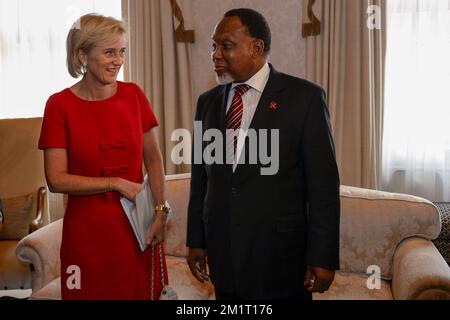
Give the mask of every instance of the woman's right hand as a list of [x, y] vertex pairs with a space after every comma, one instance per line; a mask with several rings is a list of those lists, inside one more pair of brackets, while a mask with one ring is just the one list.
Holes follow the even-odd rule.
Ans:
[[112, 188], [113, 190], [118, 192], [124, 197], [133, 202], [135, 202], [136, 198], [136, 195], [144, 189], [142, 184], [132, 182], [128, 180], [121, 178], [112, 178]]

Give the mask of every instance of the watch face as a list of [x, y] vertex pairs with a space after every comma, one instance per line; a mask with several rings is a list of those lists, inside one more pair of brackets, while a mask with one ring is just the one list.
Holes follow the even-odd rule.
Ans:
[[163, 212], [166, 217], [170, 217], [169, 216], [171, 212], [171, 209], [166, 200], [166, 204], [162, 204], [156, 205], [156, 206], [155, 210]]

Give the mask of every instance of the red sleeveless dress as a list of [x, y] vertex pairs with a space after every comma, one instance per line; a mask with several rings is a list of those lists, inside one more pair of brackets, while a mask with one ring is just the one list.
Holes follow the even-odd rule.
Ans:
[[[121, 205], [119, 193], [105, 193], [91, 196], [69, 196], [64, 218], [61, 251], [61, 287], [63, 299], [105, 299], [146, 300], [151, 298], [152, 255], [151, 247], [142, 253], [135, 236]], [[138, 183], [143, 183], [142, 169], [143, 159], [143, 134], [158, 125], [149, 102], [140, 88], [132, 83], [118, 82], [117, 93], [110, 98], [100, 101], [86, 101], [76, 96], [69, 88], [51, 96], [46, 105], [39, 144], [39, 149], [54, 148], [63, 148], [68, 150], [68, 174], [90, 177], [120, 177]], [[158, 297], [161, 291], [160, 260], [156, 260], [154, 271], [156, 276], [154, 297]], [[167, 269], [164, 261], [165, 280], [167, 284]], [[157, 249], [154, 257], [158, 257]]]

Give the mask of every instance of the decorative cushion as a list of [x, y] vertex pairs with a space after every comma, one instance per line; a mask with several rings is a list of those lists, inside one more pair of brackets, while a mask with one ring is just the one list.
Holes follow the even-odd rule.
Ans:
[[444, 239], [438, 239], [433, 241], [434, 244], [447, 263], [450, 264], [450, 240]]
[[2, 199], [3, 206], [4, 210], [3, 211], [4, 217], [3, 228], [0, 232], [0, 240], [19, 240], [29, 234], [29, 226], [35, 216], [37, 201], [37, 193], [33, 193], [24, 196]]
[[442, 225], [441, 232], [438, 239], [440, 240], [444, 239], [446, 240], [450, 240], [450, 203], [435, 203], [435, 204], [439, 211], [441, 218], [441, 223]]
[[438, 239], [434, 240], [433, 242], [437, 248], [448, 264], [450, 264], [450, 203], [434, 203], [438, 209], [440, 214], [442, 227], [441, 228], [441, 232]]

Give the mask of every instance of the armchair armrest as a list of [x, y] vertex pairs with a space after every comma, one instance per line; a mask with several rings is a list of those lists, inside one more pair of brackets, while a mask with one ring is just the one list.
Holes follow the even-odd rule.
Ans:
[[36, 211], [35, 219], [30, 223], [30, 233], [35, 232], [36, 230], [49, 223], [49, 211], [48, 198], [47, 187], [40, 187], [38, 191]]
[[395, 253], [393, 263], [392, 292], [395, 300], [422, 300], [437, 299], [450, 300], [450, 268], [431, 241], [417, 237], [412, 237], [402, 242], [398, 247]]
[[63, 221], [61, 219], [42, 228], [27, 236], [20, 241], [16, 248], [16, 256], [20, 261], [31, 264], [32, 284], [33, 291], [38, 290], [56, 278], [60, 276], [60, 251]]
[[429, 200], [405, 194], [398, 194], [346, 186], [341, 186], [341, 201], [340, 268], [341, 272], [347, 272], [366, 273], [368, 266], [375, 265], [379, 266], [381, 270], [381, 279], [392, 280], [392, 263], [396, 248], [406, 239], [417, 236], [426, 239], [436, 239], [439, 235], [441, 227], [440, 215], [436, 207]]

